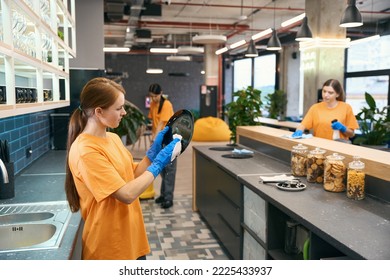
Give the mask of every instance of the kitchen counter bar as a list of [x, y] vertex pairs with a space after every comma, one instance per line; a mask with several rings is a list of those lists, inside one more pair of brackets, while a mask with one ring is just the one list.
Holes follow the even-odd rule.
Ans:
[[[290, 172], [290, 165], [277, 159], [256, 151], [251, 159], [230, 159], [222, 157], [225, 152], [210, 150], [211, 146], [194, 146], [194, 154], [199, 153], [205, 158], [215, 163], [220, 168], [228, 173], [261, 197], [297, 221], [309, 230], [345, 254], [350, 259], [379, 259], [386, 260], [390, 259], [390, 204], [368, 197], [360, 201], [348, 199], [345, 193], [332, 193], [324, 190], [322, 184], [315, 184], [307, 183], [306, 178], [301, 179], [307, 186], [305, 190], [297, 192], [291, 192], [280, 190], [273, 184], [264, 184], [260, 182], [260, 175], [271, 175]], [[196, 207], [196, 198], [194, 189], [194, 204]], [[243, 145], [236, 148], [248, 148]]]

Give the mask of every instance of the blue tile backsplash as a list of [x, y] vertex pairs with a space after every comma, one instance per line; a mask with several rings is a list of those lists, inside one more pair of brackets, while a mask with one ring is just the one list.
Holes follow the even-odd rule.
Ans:
[[[10, 147], [10, 158], [11, 162], [14, 162], [15, 175], [17, 174], [34, 161], [47, 152], [50, 148], [51, 135], [50, 130], [50, 115], [54, 111], [52, 110], [40, 112], [0, 119], [0, 139], [4, 140], [4, 139], [8, 140]], [[26, 149], [31, 148], [32, 152], [31, 156], [26, 157]]]

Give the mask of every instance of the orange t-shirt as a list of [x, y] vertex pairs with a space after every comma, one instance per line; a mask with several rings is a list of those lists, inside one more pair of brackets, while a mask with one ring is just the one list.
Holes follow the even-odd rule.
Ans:
[[[353, 130], [359, 128], [358, 123], [350, 105], [344, 102], [339, 101], [336, 107], [332, 108], [328, 108], [325, 102], [317, 103], [311, 106], [301, 123], [307, 130], [313, 129], [313, 134], [314, 136], [332, 140], [333, 136], [333, 130], [331, 126], [331, 121], [336, 119], [348, 128], [353, 129]], [[345, 139], [349, 138], [342, 133], [340, 133], [340, 138]]]
[[129, 205], [121, 202], [110, 195], [123, 186], [129, 181], [134, 179], [134, 170], [136, 165], [130, 152], [126, 149], [117, 135], [113, 133], [107, 132], [107, 138], [96, 137], [88, 134], [80, 134], [71, 146], [69, 153], [69, 164], [80, 199], [81, 214], [85, 222], [82, 238], [83, 242], [83, 250], [82, 255], [83, 259], [102, 259], [106, 260], [135, 259], [150, 252], [140, 203], [138, 199]]
[[150, 106], [149, 115], [148, 113], [148, 118], [152, 120], [152, 131], [155, 136], [158, 133], [157, 128], [159, 123], [162, 122], [163, 124], [164, 125], [160, 128], [162, 129], [173, 115], [174, 113], [172, 104], [167, 98], [164, 102], [162, 107], [160, 113], [158, 113], [159, 103], [152, 102]]

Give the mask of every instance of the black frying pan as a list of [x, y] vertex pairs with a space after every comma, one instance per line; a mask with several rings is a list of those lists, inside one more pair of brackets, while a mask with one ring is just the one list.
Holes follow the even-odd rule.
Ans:
[[192, 113], [188, 110], [184, 109], [176, 112], [169, 120], [166, 125], [169, 129], [164, 136], [163, 142], [163, 146], [169, 144], [173, 139], [173, 134], [178, 134], [182, 136], [181, 142], [182, 146], [181, 152], [182, 154], [191, 141], [193, 135], [194, 125], [194, 119]]

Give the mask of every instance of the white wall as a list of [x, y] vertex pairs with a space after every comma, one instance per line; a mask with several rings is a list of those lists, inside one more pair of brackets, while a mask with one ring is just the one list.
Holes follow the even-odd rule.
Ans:
[[104, 45], [104, 0], [75, 0], [76, 20], [76, 58], [70, 59], [70, 68], [93, 69], [105, 69], [105, 61], [103, 49]]
[[[292, 45], [286, 47], [283, 49], [285, 62], [285, 77], [282, 83], [281, 89], [285, 90], [287, 94], [287, 98], [288, 102], [287, 105], [286, 116], [299, 116], [299, 102], [302, 102], [299, 98], [300, 70], [299, 72], [300, 62], [300, 57], [299, 59], [300, 53], [298, 47]], [[294, 52], [296, 54], [296, 58], [292, 57]]]

